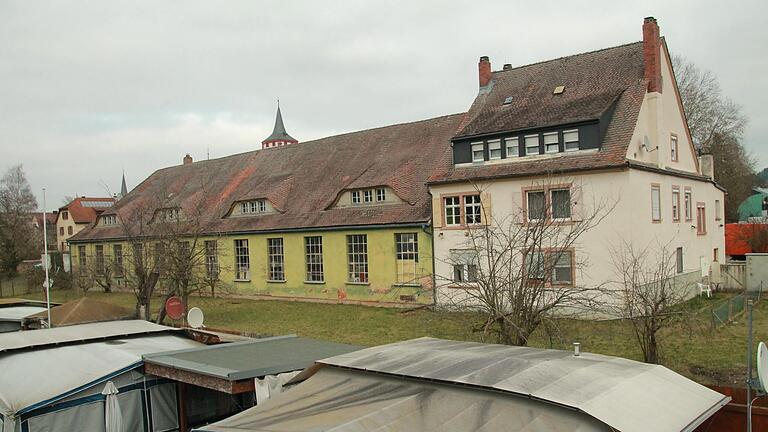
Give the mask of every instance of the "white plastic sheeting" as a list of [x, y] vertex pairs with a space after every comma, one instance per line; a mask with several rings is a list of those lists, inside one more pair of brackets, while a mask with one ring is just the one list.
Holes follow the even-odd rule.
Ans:
[[261, 404], [267, 400], [283, 392], [285, 386], [289, 381], [303, 371], [295, 371], [274, 375], [268, 375], [261, 378], [254, 378], [255, 393], [257, 404]]
[[610, 428], [587, 415], [551, 404], [541, 403], [517, 396], [456, 386], [417, 381], [409, 379], [364, 373], [328, 367], [324, 367], [313, 376], [280, 396], [222, 421], [199, 429], [199, 431], [226, 432], [294, 432], [315, 431], [338, 432], [378, 431], [399, 432], [494, 432], [498, 431], [607, 432]]

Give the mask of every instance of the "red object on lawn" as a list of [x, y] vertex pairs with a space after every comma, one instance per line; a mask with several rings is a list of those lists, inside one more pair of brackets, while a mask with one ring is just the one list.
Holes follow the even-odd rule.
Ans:
[[166, 302], [165, 308], [167, 316], [173, 320], [178, 320], [184, 316], [184, 306], [180, 298], [175, 296], [169, 298]]

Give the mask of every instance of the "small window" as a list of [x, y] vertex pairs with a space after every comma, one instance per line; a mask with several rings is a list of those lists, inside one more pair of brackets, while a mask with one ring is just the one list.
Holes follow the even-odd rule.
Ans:
[[678, 161], [678, 138], [674, 133], [671, 137], [670, 146], [671, 150], [671, 159], [674, 163]]
[[498, 139], [488, 141], [489, 153], [489, 159], [494, 160], [501, 159], [501, 141], [502, 140]]
[[68, 211], [63, 211], [62, 214], [62, 219], [64, 220], [68, 220]]
[[571, 204], [570, 189], [557, 189], [550, 191], [552, 211], [552, 218], [556, 220], [567, 220], [571, 218]]
[[505, 138], [506, 154], [507, 158], [515, 157], [519, 156], [519, 139], [516, 137], [512, 138]]
[[444, 198], [445, 223], [449, 226], [457, 226], [461, 224], [460, 217], [460, 199], [457, 195], [453, 197], [448, 197]]
[[692, 192], [689, 190], [685, 190], [684, 196], [685, 216], [686, 221], [692, 221]]
[[60, 227], [59, 230], [59, 235], [63, 236], [65, 232], [64, 227]]
[[552, 285], [573, 285], [573, 274], [572, 253], [569, 251], [563, 251], [553, 257], [554, 261], [554, 265], [552, 271]]
[[720, 200], [715, 200], [715, 219], [718, 221], [722, 219], [721, 208], [720, 204]]
[[544, 220], [546, 216], [545, 194], [544, 191], [529, 191], [527, 194], [527, 217], [528, 221], [535, 221]]
[[683, 249], [682, 247], [678, 247], [677, 249], [676, 247], [676, 270], [678, 274], [683, 272], [684, 271], [683, 264]]
[[559, 140], [557, 131], [551, 133], [547, 133], [543, 135], [545, 148], [545, 153], [555, 153], [559, 152]]
[[697, 235], [705, 235], [707, 231], [706, 230], [706, 212], [704, 203], [697, 203]]
[[574, 151], [579, 150], [579, 141], [578, 130], [568, 130], [563, 132], [564, 143], [564, 147], [565, 151]]
[[466, 223], [468, 225], [473, 225], [480, 224], [482, 220], [481, 214], [482, 210], [481, 205], [480, 195], [468, 195], [463, 197], [464, 199], [464, 207]]
[[651, 201], [652, 217], [652, 221], [657, 222], [661, 221], [661, 212], [660, 191], [660, 187], [657, 185], [653, 185], [651, 191]]
[[545, 278], [544, 255], [542, 252], [535, 252], [529, 252], [525, 254], [526, 275], [527, 279], [539, 280], [543, 280]]
[[364, 203], [372, 203], [373, 201], [373, 191], [369, 189], [363, 191], [363, 199]]
[[384, 188], [380, 188], [376, 189], [376, 196], [377, 202], [381, 202], [386, 201], [386, 189]]
[[472, 154], [472, 158], [473, 162], [482, 162], [485, 160], [484, 151], [484, 144], [481, 142], [471, 143]]
[[[241, 214], [254, 214], [263, 213], [267, 211], [266, 204], [266, 200], [260, 199], [261, 200], [245, 201], [240, 204]], [[171, 209], [175, 211], [175, 217], [178, 218], [178, 209]]]
[[679, 188], [673, 188], [672, 193], [672, 213], [673, 221], [680, 222], [680, 208], [679, 210], [680, 202], [680, 193]]
[[714, 262], [718, 262], [719, 260], [719, 248], [714, 248], [713, 251], [713, 260]]
[[360, 191], [352, 191], [351, 194], [351, 200], [352, 204], [360, 204], [361, 200]]
[[68, 235], [73, 235], [73, 228], [74, 227], [70, 226], [68, 228], [67, 226], [67, 231]]
[[540, 154], [539, 141], [539, 135], [529, 135], [525, 137], [526, 155], [535, 155]]
[[468, 250], [451, 250], [451, 258], [453, 262], [453, 283], [473, 283], [478, 281], [477, 251]]

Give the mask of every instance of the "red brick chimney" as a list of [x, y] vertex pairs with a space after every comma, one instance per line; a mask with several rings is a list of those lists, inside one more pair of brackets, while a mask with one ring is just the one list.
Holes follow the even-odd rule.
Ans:
[[481, 88], [487, 86], [491, 79], [492, 74], [491, 69], [491, 64], [488, 56], [481, 56], [479, 62], [478, 66], [479, 72], [479, 85]]
[[188, 165], [193, 163], [193, 158], [188, 154], [187, 153], [183, 159], [183, 165]]
[[655, 18], [651, 17], [645, 17], [643, 27], [643, 45], [644, 67], [644, 77], [648, 82], [648, 92], [662, 92], [662, 87], [660, 49], [660, 36], [659, 27]]

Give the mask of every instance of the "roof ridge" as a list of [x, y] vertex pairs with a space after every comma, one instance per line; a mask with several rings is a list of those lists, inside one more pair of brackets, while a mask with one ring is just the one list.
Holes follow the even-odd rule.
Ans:
[[492, 73], [498, 73], [514, 71], [520, 69], [532, 66], [541, 65], [546, 63], [553, 62], [569, 58], [583, 55], [592, 54], [604, 51], [620, 48], [626, 47], [632, 45], [644, 43], [641, 41], [637, 41], [614, 46], [588, 51], [583, 52], [555, 58], [536, 62], [518, 66], [508, 69], [504, 69], [500, 70], [492, 71]]

